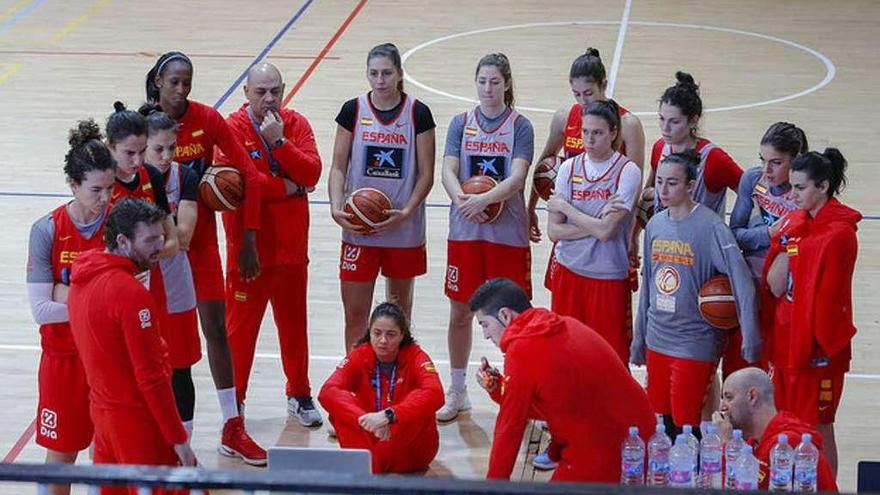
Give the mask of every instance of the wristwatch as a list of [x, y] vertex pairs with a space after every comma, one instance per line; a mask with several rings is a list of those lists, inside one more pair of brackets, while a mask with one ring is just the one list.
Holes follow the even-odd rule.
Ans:
[[287, 140], [283, 137], [280, 137], [274, 142], [274, 146], [272, 147], [278, 147], [282, 146], [285, 142]]
[[394, 423], [396, 420], [395, 414], [392, 408], [387, 408], [383, 411], [389, 423], [390, 424]]

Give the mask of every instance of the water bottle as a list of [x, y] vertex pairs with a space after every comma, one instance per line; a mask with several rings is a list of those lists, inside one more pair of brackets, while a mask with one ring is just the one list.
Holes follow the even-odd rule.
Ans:
[[692, 477], [693, 475], [694, 484], [698, 485], [698, 473], [699, 463], [698, 465], [700, 443], [696, 436], [693, 433], [692, 425], [688, 424], [684, 424], [682, 428], [682, 433], [686, 438], [688, 446], [693, 450], [694, 456], [694, 463]]
[[777, 444], [771, 449], [770, 456], [770, 472], [769, 491], [788, 492], [792, 491], [792, 473], [794, 457], [794, 451], [788, 442], [788, 436], [785, 434], [779, 434], [777, 438]]
[[725, 487], [728, 489], [735, 489], [735, 468], [736, 462], [739, 457], [741, 450], [745, 443], [742, 437], [742, 431], [739, 429], [734, 429], [732, 433], [732, 437], [727, 443], [725, 450]]
[[657, 424], [655, 433], [650, 439], [647, 447], [648, 459], [648, 466], [646, 483], [650, 486], [667, 486], [670, 466], [669, 461], [669, 456], [672, 445], [671, 441], [666, 434], [664, 424]]
[[706, 426], [704, 435], [700, 443], [700, 455], [699, 459], [700, 471], [700, 479], [700, 488], [719, 489], [722, 487], [722, 463], [723, 451], [722, 442], [717, 432], [717, 427], [714, 423]]
[[645, 444], [639, 436], [639, 428], [632, 425], [629, 429], [629, 434], [624, 441], [621, 450], [621, 485], [644, 485], [644, 480]]
[[668, 486], [674, 487], [689, 488], [694, 487], [694, 481], [693, 474], [696, 461], [693, 450], [688, 444], [687, 439], [683, 433], [676, 437], [675, 445], [670, 449], [669, 458], [669, 481]]
[[735, 488], [738, 490], [758, 490], [759, 463], [752, 453], [752, 447], [746, 443], [741, 450], [739, 457], [736, 462], [735, 467]]
[[803, 492], [817, 492], [817, 467], [819, 456], [817, 448], [812, 442], [812, 435], [808, 433], [803, 433], [801, 442], [794, 451], [794, 491]]

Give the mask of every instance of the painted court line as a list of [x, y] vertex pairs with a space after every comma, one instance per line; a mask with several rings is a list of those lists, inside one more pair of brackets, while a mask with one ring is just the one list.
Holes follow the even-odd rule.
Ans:
[[624, 9], [620, 24], [612, 62], [608, 79], [608, 84], [606, 90], [606, 95], [609, 99], [613, 98], [622, 55], [624, 42], [632, 8], [632, 0], [626, 0]]
[[19, 21], [45, 2], [45, 0], [37, 0], [22, 8], [24, 4], [28, 3], [27, 1], [23, 1], [16, 4], [11, 7], [4, 13], [4, 17], [10, 16], [0, 26], [0, 36], [7, 30], [19, 22]]
[[300, 77], [282, 102], [282, 107], [286, 107], [295, 94], [297, 93], [309, 78], [317, 67], [324, 59], [328, 53], [367, 3], [367, 0], [360, 0], [343, 23], [325, 45], [307, 69]]
[[8, 452], [1, 462], [4, 463], [12, 463], [18, 457], [29, 441], [31, 437], [35, 434], [37, 418], [34, 418], [28, 427], [24, 431]]
[[2, 84], [20, 70], [23, 64], [16, 63], [11, 65], [11, 66], [0, 74], [0, 84]]
[[54, 44], [58, 42], [78, 27], [92, 16], [102, 10], [113, 1], [111, 0], [99, 0], [96, 4], [80, 15], [60, 30], [49, 40], [48, 44]]
[[[116, 57], [137, 57], [154, 59], [162, 54], [159, 52], [145, 52], [147, 51], [133, 52], [95, 51], [59, 50], [0, 50], [0, 55], [22, 55], [45, 56], [59, 56], [63, 57], [72, 56], [86, 56], [91, 57], [95, 56]], [[188, 56], [193, 59], [203, 58], [226, 59], [250, 59], [254, 56], [250, 54], [218, 53], [188, 53]], [[295, 54], [284, 55], [274, 54], [272, 59], [295, 60], [311, 60], [315, 58], [310, 55], [293, 55]], [[331, 59], [339, 59], [339, 57], [325, 57]]]

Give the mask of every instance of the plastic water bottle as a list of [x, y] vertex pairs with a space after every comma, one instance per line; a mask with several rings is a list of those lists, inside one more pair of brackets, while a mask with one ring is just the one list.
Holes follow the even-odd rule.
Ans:
[[700, 443], [696, 436], [693, 433], [692, 425], [688, 424], [684, 424], [682, 428], [682, 433], [685, 437], [689, 446], [693, 450], [694, 456], [694, 464], [692, 476], [693, 476], [694, 484], [698, 484], [699, 453]]
[[794, 457], [794, 449], [788, 444], [788, 436], [785, 434], [779, 434], [777, 438], [777, 444], [771, 449], [770, 456], [770, 472], [769, 491], [788, 492], [792, 491], [792, 476]]
[[706, 426], [704, 435], [700, 443], [700, 455], [699, 459], [700, 469], [700, 487], [705, 488], [720, 489], [722, 486], [722, 463], [723, 451], [722, 442], [717, 432], [717, 427], [714, 423]]
[[812, 442], [812, 435], [808, 433], [803, 433], [801, 442], [794, 451], [794, 491], [803, 492], [817, 492], [817, 468], [819, 455], [817, 447]]
[[669, 454], [669, 486], [674, 487], [690, 488], [694, 487], [694, 481], [693, 474], [696, 461], [693, 450], [688, 444], [687, 439], [683, 434], [679, 434]]
[[668, 478], [670, 469], [669, 458], [670, 451], [672, 444], [666, 433], [664, 424], [657, 424], [655, 433], [650, 439], [647, 447], [648, 461], [647, 476], [646, 483], [650, 486], [667, 486], [669, 482]]
[[645, 444], [639, 436], [639, 428], [632, 425], [629, 429], [629, 433], [622, 445], [621, 454], [621, 485], [644, 485]]
[[752, 447], [746, 443], [741, 450], [740, 455], [736, 462], [735, 468], [735, 482], [737, 490], [758, 490], [759, 463], [752, 453]]
[[736, 487], [735, 482], [735, 466], [740, 454], [741, 450], [745, 443], [742, 437], [742, 431], [739, 429], [734, 429], [732, 433], [732, 437], [727, 443], [725, 450], [725, 487], [729, 489], [733, 489]]

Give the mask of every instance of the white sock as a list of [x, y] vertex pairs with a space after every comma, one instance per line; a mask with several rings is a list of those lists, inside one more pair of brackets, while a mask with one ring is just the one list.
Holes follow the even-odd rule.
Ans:
[[230, 419], [239, 416], [235, 390], [234, 386], [226, 389], [218, 389], [217, 393], [221, 409], [222, 418], [224, 423]]
[[189, 441], [192, 437], [193, 427], [193, 420], [188, 420], [190, 421], [184, 421], [183, 424], [185, 430], [186, 430], [187, 434], [187, 438]]
[[451, 368], [451, 389], [458, 391], [463, 391], [466, 387], [465, 383], [467, 370], [466, 368]]

